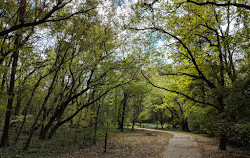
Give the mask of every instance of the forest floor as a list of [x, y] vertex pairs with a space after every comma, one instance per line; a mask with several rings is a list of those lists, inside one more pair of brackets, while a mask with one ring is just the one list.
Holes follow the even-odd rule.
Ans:
[[104, 141], [100, 141], [95, 145], [73, 151], [60, 157], [65, 158], [130, 158], [188, 158], [186, 157], [193, 158], [250, 158], [250, 152], [234, 148], [228, 147], [227, 151], [222, 151], [218, 150], [218, 139], [211, 138], [189, 133], [147, 129], [144, 128], [144, 130], [139, 130], [133, 133], [122, 133], [117, 135], [113, 137], [108, 140], [108, 146], [106, 154], [103, 151]]
[[138, 131], [136, 131], [132, 133], [122, 133], [117, 135], [113, 137], [108, 140], [107, 152], [106, 153], [102, 152], [104, 151], [104, 141], [100, 141], [95, 145], [88, 147], [80, 149], [81, 150], [77, 149], [71, 153], [66, 154], [60, 157], [63, 158], [159, 158], [163, 156], [164, 151], [165, 151], [169, 141], [173, 136], [172, 134], [159, 132], [136, 130]]
[[[104, 153], [104, 137], [105, 133], [104, 130], [99, 130], [98, 133], [99, 138], [96, 144], [92, 144], [92, 140], [87, 137], [83, 140], [83, 136], [88, 136], [93, 130], [86, 131], [86, 133], [81, 135], [79, 134], [75, 143], [74, 136], [74, 131], [60, 131], [54, 139], [42, 141], [35, 139], [28, 151], [22, 151], [22, 145], [12, 146], [8, 148], [0, 148], [0, 158], [73, 158], [170, 158], [171, 155], [176, 158], [180, 156], [174, 154], [184, 154], [188, 152], [190, 158], [200, 158], [198, 157], [207, 158], [250, 158], [250, 151], [249, 151], [228, 147], [226, 152], [218, 150], [219, 139], [207, 137], [201, 135], [189, 133], [163, 130], [149, 129], [143, 128], [143, 130], [136, 129], [135, 131], [131, 131], [131, 129], [127, 129], [122, 133], [116, 128], [110, 128], [109, 133], [108, 144], [106, 153]], [[22, 138], [21, 142], [26, 139]]]

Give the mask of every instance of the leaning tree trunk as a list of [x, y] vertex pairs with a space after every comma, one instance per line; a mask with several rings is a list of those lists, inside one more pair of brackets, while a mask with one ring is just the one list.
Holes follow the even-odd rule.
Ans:
[[47, 117], [46, 115], [47, 111], [47, 110], [46, 106], [43, 110], [43, 112], [42, 121], [40, 122], [42, 122], [41, 125], [39, 137], [39, 139], [45, 139], [45, 137], [43, 137], [43, 132], [42, 134], [44, 127], [44, 123]]
[[[10, 81], [9, 88], [7, 92], [7, 93], [9, 96], [8, 102], [7, 105], [7, 111], [6, 111], [4, 127], [2, 136], [1, 141], [0, 147], [5, 147], [9, 145], [9, 137], [10, 121], [12, 109], [14, 98], [15, 79], [15, 77], [17, 68], [19, 53], [19, 49], [21, 45], [20, 39], [22, 34], [22, 30], [19, 31], [21, 32], [17, 31], [16, 38], [14, 44], [16, 50], [14, 51], [12, 56], [13, 58], [12, 66], [11, 71]], [[26, 0], [21, 0], [20, 3], [20, 5], [18, 11], [18, 21], [22, 24], [24, 23], [25, 15], [26, 4]]]

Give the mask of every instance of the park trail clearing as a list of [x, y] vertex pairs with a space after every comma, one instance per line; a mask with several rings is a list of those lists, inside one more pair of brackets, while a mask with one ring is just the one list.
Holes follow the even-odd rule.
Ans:
[[139, 129], [151, 131], [165, 132], [173, 134], [174, 136], [169, 142], [167, 147], [163, 154], [163, 158], [200, 158], [202, 157], [200, 152], [199, 149], [198, 144], [193, 136], [182, 133], [175, 132], [171, 131], [166, 131], [150, 129], [140, 128], [136, 128]]

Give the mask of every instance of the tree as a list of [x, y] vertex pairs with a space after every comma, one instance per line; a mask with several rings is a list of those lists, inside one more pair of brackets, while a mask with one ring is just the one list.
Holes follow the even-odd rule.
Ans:
[[[69, 19], [74, 16], [80, 14], [85, 13], [89, 11], [94, 9], [93, 7], [88, 9], [84, 8], [73, 12], [66, 11], [71, 1], [67, 1], [61, 0], [54, 3], [52, 2], [39, 2], [31, 1], [21, 0], [16, 3], [15, 1], [2, 2], [1, 8], [1, 21], [0, 34], [1, 40], [0, 63], [1, 67], [6, 59], [10, 55], [13, 60], [10, 72], [11, 72], [10, 76], [11, 75], [9, 87], [7, 91], [7, 95], [9, 96], [5, 118], [4, 130], [1, 141], [1, 147], [4, 147], [8, 145], [10, 121], [13, 107], [13, 103], [15, 95], [14, 88], [15, 90], [15, 77], [18, 66], [18, 60], [24, 51], [20, 50], [25, 46], [31, 37], [31, 36], [35, 34], [34, 26], [42, 25], [42, 24], [51, 22], [55, 22]], [[3, 88], [7, 78], [7, 72], [5, 72], [3, 76], [2, 83], [2, 88]], [[16, 113], [20, 106], [20, 98], [19, 102], [16, 108]], [[50, 5], [53, 7], [50, 10]], [[64, 16], [59, 15], [64, 13]], [[88, 5], [85, 6], [88, 8]], [[26, 8], [30, 8], [29, 10]]]
[[[205, 85], [206, 94], [214, 94], [212, 95], [207, 95], [207, 100], [201, 100], [202, 97], [197, 96], [193, 97], [174, 89], [170, 89], [161, 87], [156, 84], [149, 81], [153, 86], [181, 95], [192, 101], [205, 105], [211, 106], [217, 110], [221, 121], [225, 120], [225, 106], [224, 99], [228, 97], [224, 92], [226, 88], [232, 86], [237, 78], [237, 72], [235, 68], [236, 60], [236, 53], [243, 54], [247, 53], [244, 47], [246, 41], [245, 37], [239, 37], [236, 32], [241, 32], [241, 29], [238, 24], [244, 24], [246, 19], [245, 17], [241, 18], [242, 13], [246, 13], [247, 11], [243, 6], [236, 9], [230, 7], [229, 2], [226, 8], [216, 8], [216, 5], [207, 5], [201, 6], [191, 3], [187, 3], [177, 4], [169, 2], [159, 2], [155, 1], [152, 3], [139, 3], [135, 4], [134, 11], [135, 16], [130, 17], [130, 24], [126, 24], [126, 28], [147, 34], [151, 31], [155, 38], [160, 38], [169, 43], [166, 48], [170, 56], [176, 64], [183, 65], [181, 69], [175, 69], [178, 71], [167, 73], [169, 75], [182, 76], [186, 76], [193, 80], [198, 80]], [[226, 125], [222, 123], [221, 127], [221, 136], [220, 149], [225, 150], [226, 148]], [[144, 25], [138, 26], [138, 22]], [[238, 44], [234, 42], [238, 40]], [[244, 26], [243, 29], [248, 28]], [[233, 30], [230, 29], [234, 26]]]

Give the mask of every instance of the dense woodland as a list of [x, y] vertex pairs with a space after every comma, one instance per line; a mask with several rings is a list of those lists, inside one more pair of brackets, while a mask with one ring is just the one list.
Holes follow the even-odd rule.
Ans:
[[111, 127], [118, 128], [122, 131], [125, 126], [130, 126], [134, 129], [135, 124], [146, 123], [159, 123], [159, 128], [178, 129], [220, 137], [220, 150], [226, 150], [226, 144], [246, 148], [250, 146], [250, 91], [249, 16], [250, 7], [248, 0], [136, 0], [5, 0], [1, 0], [0, 5], [0, 121], [1, 147], [22, 145], [24, 149], [28, 149], [33, 141], [51, 139], [64, 130], [73, 130], [77, 133], [92, 130], [91, 137], [95, 142], [98, 129], [105, 129], [106, 134]]

